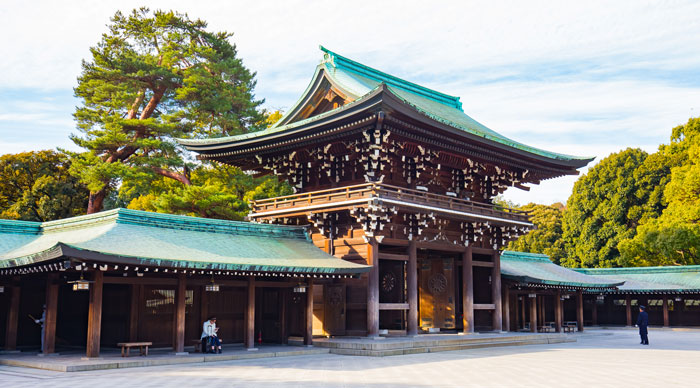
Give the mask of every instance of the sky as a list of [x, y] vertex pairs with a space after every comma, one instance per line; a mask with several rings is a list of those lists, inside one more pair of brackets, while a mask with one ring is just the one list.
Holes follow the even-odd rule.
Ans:
[[[661, 143], [667, 142], [672, 128], [700, 114], [700, 4], [696, 1], [429, 1], [247, 1], [85, 1], [3, 0], [0, 11], [0, 154], [55, 148], [77, 149], [68, 137], [77, 131], [71, 114], [80, 102], [72, 96], [82, 60], [89, 59], [89, 48], [99, 41], [111, 16], [118, 10], [125, 12], [137, 7], [176, 10], [207, 21], [212, 31], [229, 31], [246, 66], [257, 73], [256, 97], [264, 98], [267, 109], [288, 109], [305, 89], [321, 57], [319, 44], [354, 60], [430, 88], [461, 97], [465, 112], [477, 121], [514, 140], [551, 151], [597, 158], [589, 167], [611, 153], [633, 146], [653, 153]], [[519, 204], [566, 202], [577, 176], [570, 176], [541, 182], [528, 192], [511, 187], [504, 197]]]

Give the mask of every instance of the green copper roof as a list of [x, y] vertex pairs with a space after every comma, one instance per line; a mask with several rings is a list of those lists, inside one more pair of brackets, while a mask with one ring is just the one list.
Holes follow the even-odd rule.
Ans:
[[[566, 155], [543, 150], [523, 144], [505, 137], [483, 125], [464, 113], [459, 97], [451, 96], [416, 84], [385, 73], [354, 61], [331, 51], [321, 46], [324, 56], [322, 63], [317, 67], [314, 77], [303, 95], [273, 127], [263, 131], [234, 136], [209, 139], [179, 139], [180, 143], [186, 146], [210, 145], [236, 142], [286, 131], [340, 112], [354, 102], [370, 95], [382, 85], [386, 85], [386, 90], [405, 104], [427, 117], [433, 120], [462, 131], [512, 148], [555, 160], [589, 162], [592, 158]], [[306, 100], [306, 96], [313, 91], [312, 85], [316, 85], [319, 76], [327, 77], [331, 83], [347, 94], [354, 101], [350, 103], [320, 115], [289, 123], [300, 107]]]
[[638, 267], [630, 268], [606, 268], [584, 269], [576, 269], [577, 272], [607, 278], [618, 281], [625, 281], [624, 285], [620, 286], [619, 290], [623, 292], [657, 292], [661, 291], [674, 292], [700, 291], [700, 265], [693, 266]]
[[64, 251], [76, 252], [80, 257], [109, 256], [115, 263], [121, 260], [143, 265], [154, 266], [270, 272], [349, 274], [364, 272], [369, 268], [333, 257], [314, 246], [308, 238], [303, 227], [269, 225], [189, 217], [122, 209], [116, 209], [90, 215], [43, 223], [32, 223], [37, 234], [30, 234], [18, 227], [17, 221], [5, 221], [0, 224], [0, 268], [27, 265], [56, 256], [51, 252]]
[[504, 278], [515, 280], [523, 284], [539, 284], [566, 288], [567, 287], [600, 289], [603, 288], [613, 288], [621, 284], [621, 282], [611, 279], [594, 276], [585, 275], [564, 267], [559, 266], [551, 262], [548, 256], [543, 254], [539, 254], [510, 251], [503, 251], [501, 255], [501, 273]]

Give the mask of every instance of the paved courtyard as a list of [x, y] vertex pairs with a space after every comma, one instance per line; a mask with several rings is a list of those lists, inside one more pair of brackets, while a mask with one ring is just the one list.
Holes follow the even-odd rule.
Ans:
[[571, 343], [481, 349], [377, 358], [334, 355], [330, 354], [253, 360], [87, 372], [66, 373], [11, 367], [0, 367], [0, 387], [87, 387], [102, 388], [131, 386], [164, 388], [198, 386], [210, 388], [219, 387], [350, 387], [530, 387], [551, 386], [574, 387], [700, 387], [700, 331], [650, 331], [650, 347], [638, 345], [638, 337], [633, 330], [595, 330], [577, 336], [579, 342]]

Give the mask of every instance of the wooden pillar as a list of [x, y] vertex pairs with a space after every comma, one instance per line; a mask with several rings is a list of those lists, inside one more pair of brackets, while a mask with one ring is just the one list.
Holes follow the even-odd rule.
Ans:
[[501, 291], [500, 255], [499, 251], [495, 251], [492, 256], [493, 257], [492, 278], [492, 299], [494, 304], [495, 304], [492, 317], [493, 319], [493, 331], [502, 331], [502, 314]]
[[378, 246], [376, 239], [372, 238], [371, 242], [367, 246], [367, 262], [371, 267], [368, 276], [367, 301], [367, 336], [373, 337], [379, 335], [379, 269]]
[[186, 273], [179, 273], [178, 278], [177, 287], [175, 295], [175, 321], [173, 326], [174, 334], [174, 342], [173, 349], [176, 354], [184, 354], [185, 334], [186, 299]]
[[46, 312], [44, 326], [44, 346], [42, 350], [42, 354], [50, 354], [55, 352], [55, 339], [57, 315], [57, 306], [59, 289], [58, 280], [58, 273], [49, 273], [46, 288]]
[[577, 293], [577, 315], [576, 313], [577, 319], [577, 328], [580, 333], [584, 330], [583, 319], [583, 295], [581, 290], [580, 289]]
[[[100, 351], [101, 329], [101, 324], [103, 295], [103, 281], [104, 275], [102, 271], [96, 271], [93, 278], [94, 282], [90, 284], [89, 293], [89, 300], [88, 321], [87, 336], [86, 357], [90, 358], [99, 357]], [[47, 318], [48, 316], [48, 309], [47, 311]]]
[[418, 329], [418, 298], [417, 249], [415, 241], [411, 240], [409, 243], [408, 252], [407, 274], [408, 302], [409, 306], [407, 328], [407, 335], [417, 335]]
[[463, 265], [462, 269], [463, 279], [462, 285], [463, 297], [463, 333], [474, 333], [474, 300], [473, 277], [473, 266], [472, 247], [468, 246], [462, 256], [463, 258]]
[[537, 317], [537, 297], [532, 298], [531, 299], [529, 293], [528, 296], [529, 301], [530, 305], [530, 331], [536, 333], [537, 331], [538, 322]]
[[309, 278], [306, 293], [305, 323], [304, 340], [304, 345], [309, 346], [313, 345], [313, 301], [314, 297], [313, 290], [313, 280]]
[[597, 300], [598, 296], [597, 295], [593, 301], [592, 308], [592, 324], [593, 326], [597, 326], [598, 304]]
[[20, 302], [20, 297], [21, 287], [17, 285], [8, 288], [10, 292], [10, 297], [9, 310], [6, 321], [5, 350], [16, 350], [18, 322]]
[[138, 338], [138, 317], [139, 309], [143, 286], [142, 285], [132, 284], [131, 287], [130, 313], [129, 330], [129, 342], [136, 342]]
[[538, 295], [537, 299], [538, 303], [538, 322], [539, 322], [543, 325], [545, 321], [544, 316], [544, 295]]
[[510, 291], [507, 285], [502, 289], [503, 296], [502, 300], [503, 312], [503, 324], [502, 331], [510, 331]]
[[521, 318], [522, 326], [523, 330], [525, 328], [526, 318], [526, 303], [528, 298], [528, 294], [521, 294], [522, 299], [521, 300], [521, 310], [520, 308], [521, 314]]
[[632, 326], [632, 320], [631, 301], [631, 297], [628, 293], [628, 295], [626, 295], [626, 322], [628, 327]]
[[521, 328], [520, 319], [520, 314], [519, 309], [520, 305], [518, 299], [518, 293], [514, 294], [514, 310], [515, 328], [517, 332]]
[[663, 299], [663, 326], [665, 327], [669, 327], [669, 317], [668, 300], [668, 296], [664, 294]]
[[288, 299], [289, 288], [280, 288], [279, 300], [281, 301], [280, 306], [280, 336], [282, 344], [287, 344], [289, 335], [288, 336], [287, 316], [288, 306], [287, 306], [289, 298]]
[[247, 302], [244, 317], [244, 347], [247, 349], [254, 349], [254, 337], [255, 315], [255, 276], [248, 276], [247, 293]]
[[555, 324], [555, 332], [562, 332], [562, 313], [563, 309], [561, 297], [561, 290], [557, 289], [555, 296], [554, 312]]

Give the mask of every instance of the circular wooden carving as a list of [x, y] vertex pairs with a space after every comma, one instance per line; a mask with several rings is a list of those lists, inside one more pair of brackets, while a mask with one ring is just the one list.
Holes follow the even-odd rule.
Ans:
[[444, 274], [438, 273], [433, 276], [433, 277], [429, 279], [428, 286], [430, 290], [433, 294], [441, 294], [445, 292], [447, 288], [447, 279]]
[[381, 283], [382, 289], [384, 292], [388, 293], [392, 291], [395, 287], [396, 285], [396, 277], [393, 272], [388, 272], [383, 275]]

